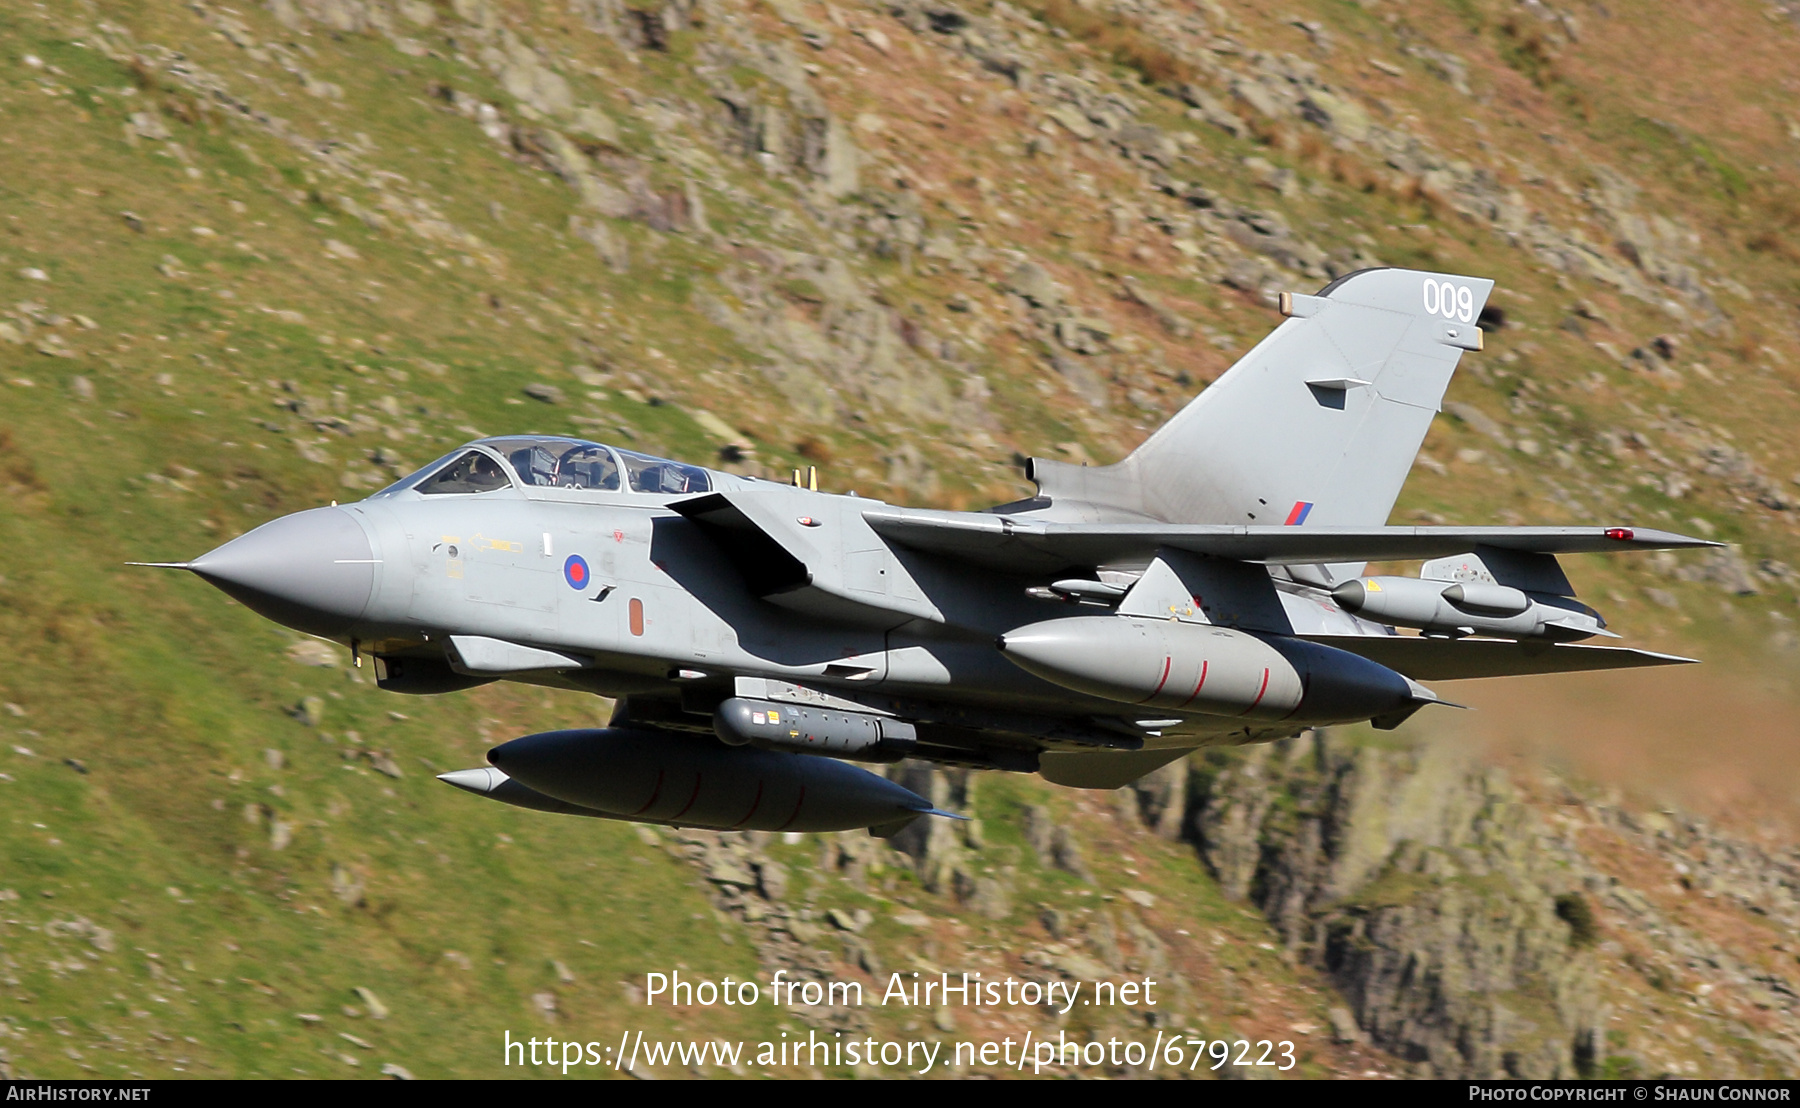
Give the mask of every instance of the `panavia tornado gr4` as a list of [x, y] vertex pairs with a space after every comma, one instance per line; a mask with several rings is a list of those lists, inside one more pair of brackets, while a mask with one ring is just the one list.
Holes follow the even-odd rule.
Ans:
[[[1557, 554], [1704, 547], [1705, 541], [1627, 526], [1400, 527], [1385, 524], [1462, 352], [1482, 349], [1477, 321], [1493, 283], [1455, 275], [1375, 268], [1337, 279], [1315, 295], [1283, 295], [1284, 323], [1120, 463], [1090, 467], [1032, 459], [1037, 496], [978, 512], [924, 510], [740, 476], [566, 437], [523, 435], [474, 441], [360, 503], [314, 509], [275, 520], [182, 566], [267, 617], [372, 657], [381, 689], [437, 695], [506, 679], [617, 698], [609, 726], [528, 735], [493, 748], [489, 766], [442, 775], [449, 784], [495, 800], [542, 811], [721, 829], [894, 831], [934, 810], [928, 800], [856, 764], [908, 759], [1030, 773], [1067, 786], [1114, 789], [1201, 746], [1269, 741], [1322, 725], [1364, 720], [1389, 729], [1438, 699], [1421, 681], [1670, 664], [1687, 659], [1577, 641], [1610, 634], [1598, 613], [1575, 599]], [[1365, 575], [1366, 562], [1423, 561], [1419, 577]]]

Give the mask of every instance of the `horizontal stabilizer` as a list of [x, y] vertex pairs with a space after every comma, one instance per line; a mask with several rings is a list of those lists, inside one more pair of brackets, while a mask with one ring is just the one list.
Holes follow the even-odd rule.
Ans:
[[1308, 640], [1353, 653], [1418, 680], [1447, 680], [1631, 668], [1695, 663], [1695, 659], [1627, 648], [1481, 638], [1448, 639], [1407, 636], [1306, 635]]
[[904, 509], [882, 505], [864, 510], [866, 523], [889, 541], [917, 550], [1015, 572], [1046, 572], [1073, 566], [1095, 566], [1153, 558], [1161, 546], [1214, 557], [1271, 564], [1310, 564], [1444, 558], [1482, 547], [1543, 554], [1698, 548], [1721, 544], [1652, 529], [1613, 527], [1338, 527], [1187, 524], [1076, 524], [1043, 522], [988, 513]]

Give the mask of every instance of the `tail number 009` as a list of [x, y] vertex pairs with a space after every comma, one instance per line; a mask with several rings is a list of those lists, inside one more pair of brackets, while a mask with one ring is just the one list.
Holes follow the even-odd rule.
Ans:
[[1474, 316], [1474, 295], [1469, 287], [1427, 278], [1423, 286], [1423, 304], [1427, 314], [1443, 316], [1448, 319], [1457, 319], [1466, 323], [1472, 321]]

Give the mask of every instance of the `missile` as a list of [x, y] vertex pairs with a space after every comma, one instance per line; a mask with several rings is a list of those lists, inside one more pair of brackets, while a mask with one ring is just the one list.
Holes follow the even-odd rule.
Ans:
[[1465, 635], [1477, 632], [1517, 637], [1572, 641], [1610, 634], [1598, 612], [1570, 598], [1527, 592], [1512, 587], [1482, 582], [1447, 582], [1395, 576], [1378, 576], [1347, 580], [1332, 590], [1333, 599], [1346, 610], [1374, 620], [1438, 634]]
[[515, 739], [489, 751], [489, 761], [504, 775], [544, 797], [615, 818], [722, 830], [833, 831], [867, 827], [886, 832], [923, 814], [945, 815], [924, 798], [877, 775], [835, 759], [748, 747], [731, 748], [708, 736], [632, 727], [546, 732]]
[[1049, 587], [1050, 593], [1071, 600], [1115, 604], [1129, 591], [1125, 586], [1094, 580], [1076, 578], [1055, 581]]
[[1006, 657], [1025, 670], [1054, 683], [1107, 699], [1181, 712], [1302, 723], [1348, 722], [1404, 711], [1435, 698], [1394, 671], [1348, 652], [1284, 636], [1265, 638], [1229, 628], [1165, 620], [1104, 616], [1048, 620], [1005, 633], [997, 644]]
[[917, 731], [911, 724], [891, 718], [808, 705], [783, 704], [762, 700], [731, 698], [721, 704], [714, 715], [714, 731], [727, 745], [833, 756], [871, 762], [896, 762], [908, 756], [917, 746]]

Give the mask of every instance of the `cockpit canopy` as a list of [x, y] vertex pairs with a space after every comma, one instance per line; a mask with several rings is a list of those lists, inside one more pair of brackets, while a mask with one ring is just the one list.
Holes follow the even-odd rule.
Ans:
[[512, 436], [478, 441], [458, 450], [376, 495], [383, 495], [409, 488], [422, 495], [467, 494], [487, 492], [517, 484], [526, 487], [605, 491], [621, 491], [621, 476], [631, 492], [665, 495], [711, 491], [711, 474], [703, 468], [582, 440], [541, 436]]
[[509, 438], [488, 441], [484, 443], [506, 457], [520, 482], [526, 486], [569, 488], [615, 491], [619, 489], [619, 468], [610, 449], [602, 445], [577, 440]]

